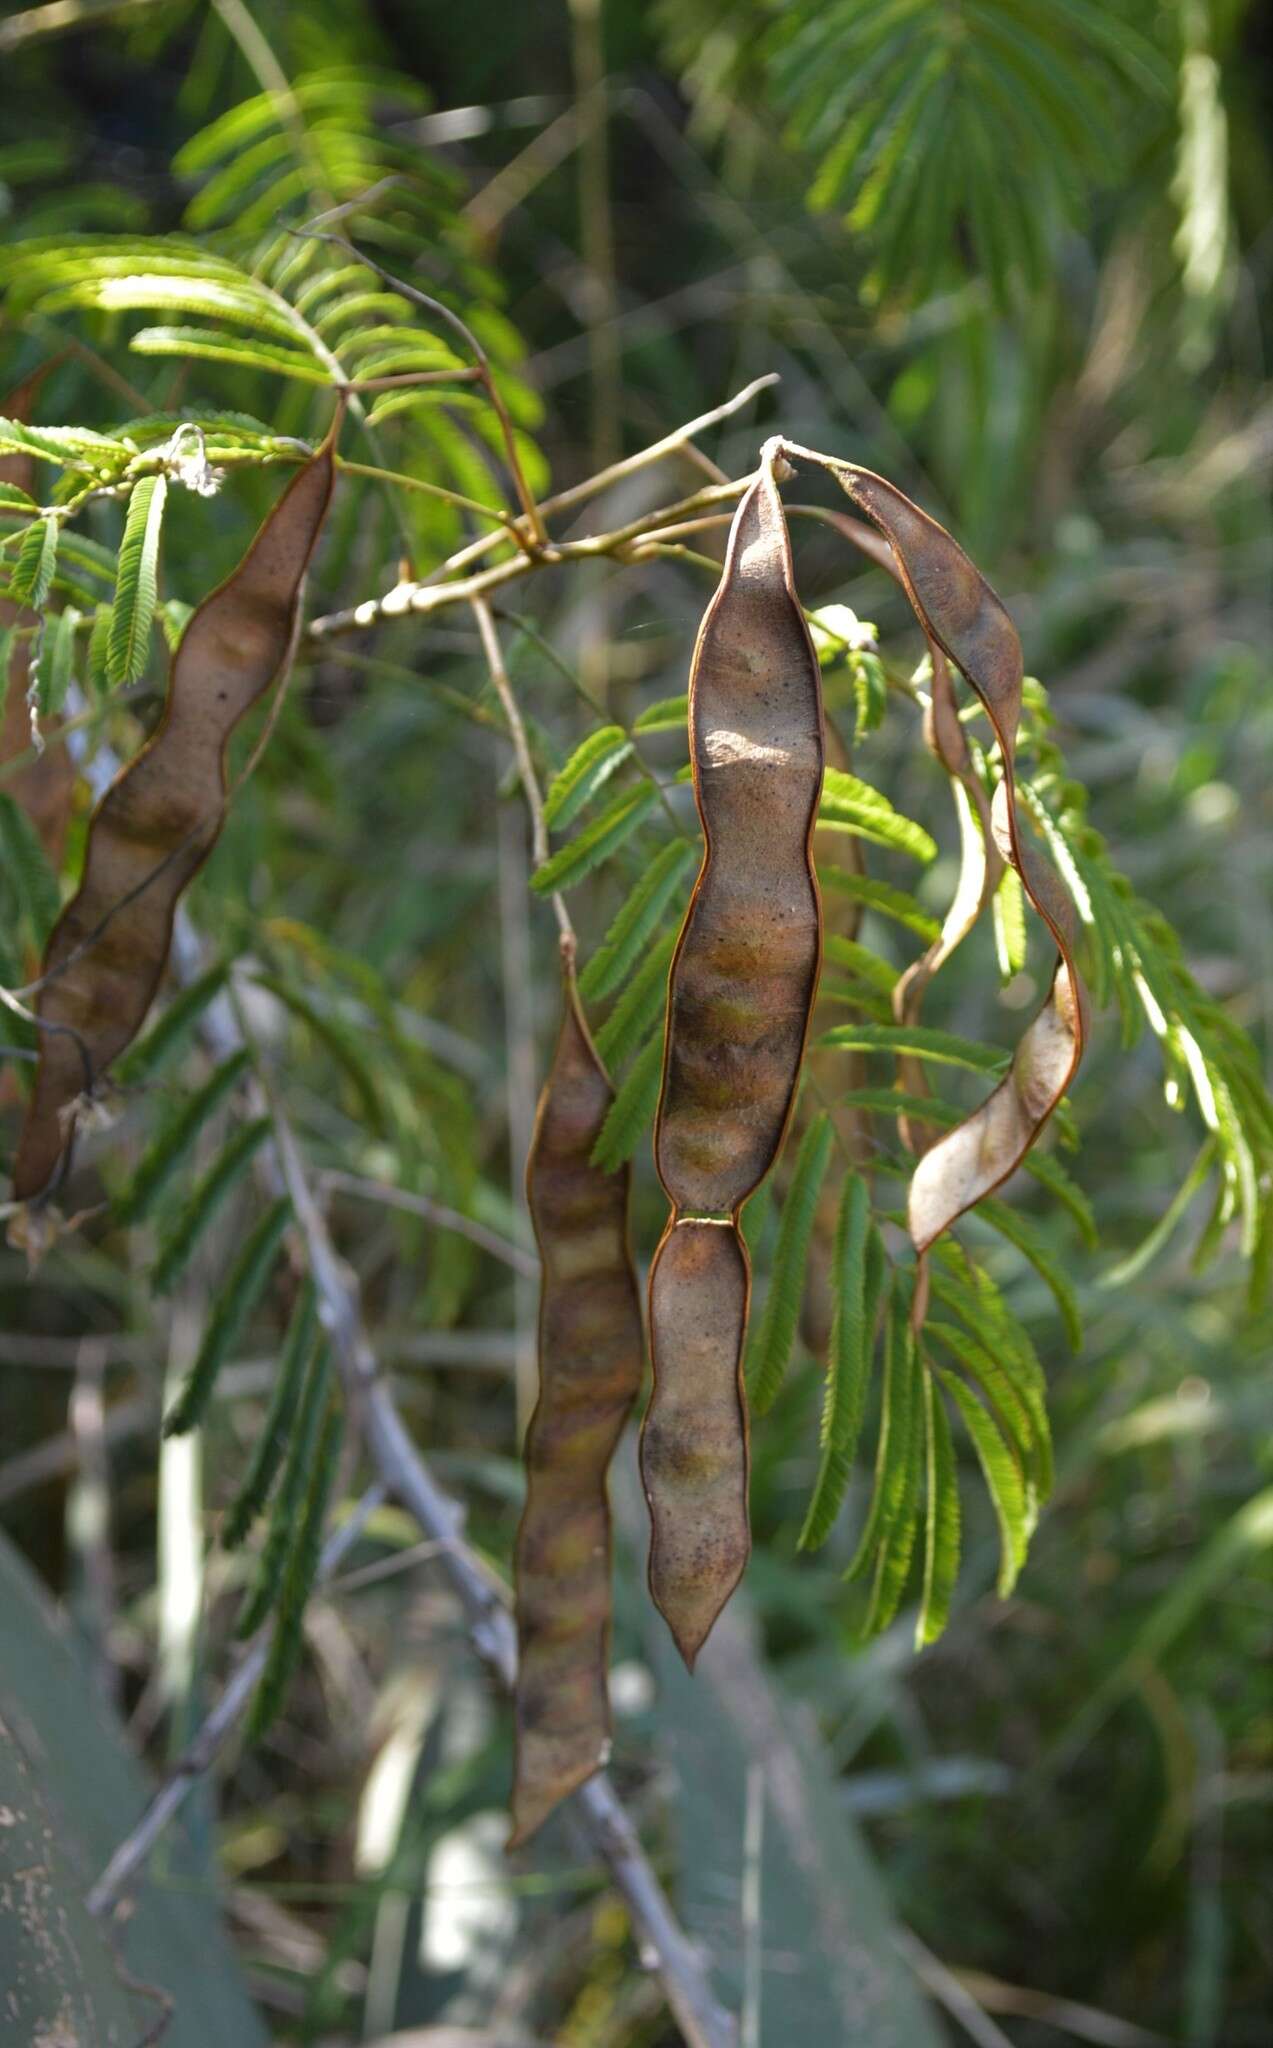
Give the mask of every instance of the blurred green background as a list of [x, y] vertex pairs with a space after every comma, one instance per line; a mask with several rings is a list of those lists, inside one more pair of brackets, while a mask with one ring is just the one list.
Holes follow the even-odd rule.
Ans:
[[[1115, 859], [1178, 926], [1199, 981], [1264, 1045], [1273, 1003], [1273, 505], [1273, 15], [1254, 0], [601, 0], [467, 0], [248, 0], [248, 15], [288, 76], [365, 67], [368, 130], [427, 180], [435, 267], [512, 323], [558, 487], [776, 370], [782, 384], [714, 435], [714, 458], [737, 475], [770, 430], [882, 469], [951, 526], [1005, 596]], [[1083, 1351], [1070, 1354], [1040, 1283], [1006, 1256], [1000, 1274], [1049, 1371], [1060, 1480], [1013, 1598], [996, 1601], [990, 1510], [970, 1498], [969, 1561], [946, 1637], [917, 1659], [904, 1621], [864, 1651], [851, 1643], [836, 1545], [812, 1559], [794, 1550], [816, 1453], [817, 1369], [810, 1359], [755, 1441], [755, 1558], [721, 1671], [690, 1692], [649, 1629], [631, 1475], [621, 1482], [616, 1770], [694, 1924], [728, 1968], [744, 1958], [743, 1835], [749, 1769], [801, 1790], [759, 1848], [764, 2047], [911, 2044], [913, 1985], [931, 1997], [938, 2037], [1032, 2048], [1262, 2048], [1273, 2025], [1273, 1338], [1232, 1243], [1200, 1273], [1192, 1262], [1207, 1203], [1193, 1201], [1163, 1251], [1120, 1286], [1101, 1284], [1164, 1214], [1203, 1137], [1164, 1104], [1158, 1055], [1101, 1017], [1074, 1099], [1099, 1247], [1057, 1239], [1087, 1317]], [[356, 2041], [442, 2021], [568, 2048], [665, 2048], [675, 2039], [618, 1910], [561, 1826], [544, 1857], [505, 1869], [499, 1851], [509, 1728], [466, 1654], [445, 1595], [422, 1570], [319, 1604], [306, 1672], [272, 1741], [199, 1801], [172, 1884], [208, 1890], [219, 1867], [242, 1965], [278, 2040]], [[356, 955], [425, 1023], [406, 1078], [371, 1074], [303, 1029], [289, 1057], [294, 1106], [317, 1157], [419, 1183], [515, 1232], [506, 1045], [525, 1106], [527, 1031], [543, 1064], [556, 996], [549, 913], [507, 910], [526, 870], [517, 805], [492, 798], [505, 756], [450, 699], [481, 690], [465, 635], [407, 627], [303, 671], [275, 746], [199, 889], [198, 918], [227, 943], [326, 944], [334, 981]], [[30, 1280], [15, 1253], [0, 1263], [0, 1509], [6, 1529], [71, 1608], [157, 1763], [209, 1696], [224, 1632], [194, 1639], [166, 1607], [153, 1418], [170, 1331], [120, 1233], [75, 1242]], [[173, 161], [192, 135], [257, 90], [239, 6], [82, 5], [55, 35], [1, 20], [0, 234], [176, 229], [198, 184]], [[338, 1227], [412, 1421], [492, 1559], [506, 1566], [517, 1509], [514, 1282], [464, 1243], [351, 1201]], [[634, 707], [681, 690], [704, 582], [668, 564], [533, 590], [525, 614], [562, 657]], [[113, 1575], [108, 1616], [86, 1567], [93, 1475], [78, 1472], [66, 1396], [88, 1360], [106, 1381]], [[844, 602], [905, 638], [900, 601], [813, 525], [796, 536], [805, 601]], [[968, 1033], [1017, 1032], [978, 950], [953, 962], [929, 1020]], [[522, 634], [513, 673], [548, 744], [564, 754], [582, 729], [551, 658]], [[258, 1346], [208, 1433], [204, 1487], [218, 1501], [259, 1415]], [[338, 529], [319, 568], [313, 609], [378, 591], [385, 544]], [[933, 779], [907, 722], [889, 719], [869, 771], [913, 815], [932, 802]], [[77, 359], [59, 371], [59, 416], [108, 428], [130, 405]], [[199, 394], [304, 431], [293, 397], [205, 364]], [[182, 533], [168, 544], [166, 594], [196, 599], [211, 565]], [[169, 1544], [198, 1540], [198, 1490], [169, 1466]], [[647, 1253], [661, 1204], [642, 1161], [637, 1216]], [[226, 513], [212, 543], [231, 561], [245, 530]], [[23, 337], [1, 331], [6, 365], [27, 367]], [[386, 1514], [384, 1544], [413, 1540]]]

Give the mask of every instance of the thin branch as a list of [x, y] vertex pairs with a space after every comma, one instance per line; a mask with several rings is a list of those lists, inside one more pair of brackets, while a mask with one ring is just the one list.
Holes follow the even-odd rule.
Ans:
[[320, 1191], [335, 1190], [419, 1216], [437, 1227], [463, 1236], [521, 1274], [531, 1278], [539, 1274], [539, 1262], [533, 1254], [483, 1224], [428, 1197], [382, 1182], [335, 1169], [325, 1169], [319, 1178]]
[[[698, 451], [693, 448], [693, 437], [741, 410], [758, 392], [780, 381], [777, 373], [769, 373], [754, 380], [737, 394], [629, 457], [541, 502], [539, 509], [544, 517], [569, 509], [599, 494], [613, 483], [641, 469], [678, 454], [698, 460]], [[484, 557], [508, 535], [503, 533], [483, 535], [467, 543], [421, 581], [421, 586], [437, 584]], [[374, 600], [367, 618], [360, 615], [366, 608], [358, 607], [354, 612], [338, 615], [339, 620], [316, 620], [310, 630], [320, 637], [330, 631], [375, 622]], [[712, 466], [713, 481], [726, 481]], [[427, 609], [422, 603], [414, 608]]]
[[[536, 867], [542, 867], [549, 857], [549, 840], [542, 799], [521, 714], [507, 672], [493, 618], [486, 602], [479, 595], [472, 604], [492, 683], [499, 697], [509, 728], [524, 796], [531, 816], [533, 853]], [[573, 925], [561, 894], [553, 891], [551, 900], [563, 942], [573, 950], [576, 941]]]
[[[86, 1898], [87, 1911], [96, 1918], [108, 1913], [141, 1874], [160, 1836], [179, 1811], [196, 1782], [207, 1772], [248, 1705], [263, 1671], [274, 1630], [273, 1619], [263, 1625], [188, 1748], [158, 1788], [131, 1833], [120, 1843]], [[316, 1583], [329, 1579], [362, 1534], [369, 1517], [385, 1498], [386, 1488], [379, 1481], [367, 1491], [347, 1518], [329, 1536], [320, 1555]]]
[[756, 378], [733, 397], [630, 456], [623, 458], [589, 478], [543, 501], [541, 510], [547, 515], [568, 509], [597, 495], [614, 483], [644, 468], [681, 452], [694, 437], [740, 410], [759, 393], [781, 381], [777, 372], [771, 372]]
[[[320, 640], [412, 613], [431, 613], [456, 603], [470, 603], [541, 568], [606, 557], [635, 561], [641, 559], [641, 544], [662, 527], [703, 510], [738, 499], [751, 481], [750, 477], [707, 486], [687, 498], [654, 509], [613, 530], [575, 540], [549, 541], [535, 554], [524, 553], [467, 577], [447, 582], [438, 580], [441, 571], [422, 579], [401, 582], [380, 598], [366, 600], [354, 607], [310, 621], [308, 638]], [[708, 560], [683, 550], [687, 559]], [[708, 563], [718, 574], [719, 562]]]
[[33, 8], [13, 16], [0, 26], [0, 54], [7, 55], [29, 41], [69, 33], [81, 28], [86, 29], [142, 11], [156, 4], [156, 0], [49, 0], [49, 4]]
[[898, 1925], [893, 1932], [894, 1945], [910, 1964], [923, 1986], [979, 2048], [1013, 2048], [1013, 2044], [984, 2010], [964, 1983], [908, 1929]]
[[443, 321], [464, 343], [474, 355], [476, 369], [499, 423], [507, 464], [532, 541], [539, 547], [547, 538], [538, 506], [528, 485], [516, 443], [512, 422], [485, 350], [466, 322], [447, 305], [390, 272], [343, 235], [335, 235], [312, 228], [286, 230], [297, 238], [328, 242], [371, 271], [389, 289]]

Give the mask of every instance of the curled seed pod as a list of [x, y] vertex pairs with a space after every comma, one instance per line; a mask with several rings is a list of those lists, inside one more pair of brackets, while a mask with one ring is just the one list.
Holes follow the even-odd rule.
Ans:
[[721, 583], [703, 620], [691, 670], [689, 704], [691, 759], [706, 852], [671, 968], [661, 1097], [655, 1127], [655, 1163], [673, 1211], [650, 1271], [650, 1311], [654, 1390], [642, 1436], [642, 1473], [652, 1520], [650, 1590], [688, 1665], [692, 1662], [745, 1567], [749, 1548], [747, 1415], [739, 1374], [748, 1308], [748, 1263], [737, 1221], [742, 1205], [770, 1170], [790, 1120], [820, 967], [821, 907], [811, 853], [825, 754], [820, 669], [795, 591], [788, 533], [775, 477], [776, 445], [771, 443], [733, 521]]
[[[956, 787], [961, 849], [957, 887], [937, 938], [899, 978], [892, 995], [893, 1016], [900, 1025], [919, 1024], [924, 994], [931, 981], [974, 927], [995, 893], [1003, 870], [1003, 859], [993, 838], [990, 800], [974, 767], [956, 704], [949, 666], [941, 648], [930, 640], [932, 683], [930, 704], [924, 718], [924, 741]], [[909, 1095], [922, 1096], [928, 1092], [924, 1063], [910, 1054], [901, 1054], [898, 1060], [898, 1083]], [[898, 1119], [904, 1140], [915, 1152], [925, 1152], [937, 1137], [934, 1127], [908, 1115]]]
[[43, 1026], [40, 1062], [14, 1169], [14, 1199], [30, 1200], [46, 1193], [68, 1164], [75, 1102], [128, 1046], [140, 1028], [165, 968], [177, 901], [214, 846], [227, 810], [226, 749], [236, 725], [291, 664], [303, 582], [332, 494], [338, 417], [323, 447], [298, 472], [261, 527], [238, 568], [195, 612], [174, 655], [164, 714], [156, 732], [106, 792], [91, 822], [80, 889], [49, 936], [36, 1007]]
[[[1015, 743], [1022, 701], [1022, 659], [1019, 637], [1000, 599], [950, 535], [889, 482], [855, 465], [818, 458], [833, 472], [848, 496], [888, 539], [908, 598], [930, 642], [955, 663], [982, 701], [999, 743], [1003, 770], [991, 807], [991, 832], [1000, 855], [1016, 869], [1028, 897], [1053, 934], [1059, 956], [1048, 999], [1018, 1045], [1009, 1073], [985, 1103], [923, 1154], [912, 1179], [908, 1203], [910, 1235], [921, 1254], [966, 1211], [1008, 1177], [1022, 1161], [1069, 1086], [1081, 1057], [1086, 1028], [1086, 999], [1074, 961], [1073, 908], [1058, 875], [1021, 834], [1015, 792]], [[924, 1287], [916, 1288], [916, 1319], [923, 1317]]]
[[516, 1749], [510, 1849], [523, 1843], [556, 1805], [605, 1763], [610, 1741], [607, 1670], [610, 1623], [610, 1518], [607, 1494], [608, 1467], [639, 1388], [644, 1357], [640, 1305], [628, 1242], [628, 1168], [606, 1173], [590, 1161], [614, 1094], [588, 1032], [575, 985], [572, 948], [563, 945], [564, 1006], [553, 1062], [540, 1102], [527, 1166], [527, 1196], [542, 1263], [539, 1321], [539, 1397], [526, 1438], [527, 1498], [516, 1544], [516, 1608], [519, 1650], [515, 1703]]

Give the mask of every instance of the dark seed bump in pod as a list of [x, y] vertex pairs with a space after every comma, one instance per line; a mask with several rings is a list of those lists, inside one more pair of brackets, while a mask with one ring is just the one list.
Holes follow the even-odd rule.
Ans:
[[96, 1083], [136, 1036], [164, 973], [177, 901], [212, 849], [224, 821], [227, 798], [225, 754], [233, 729], [291, 663], [304, 578], [331, 500], [339, 414], [323, 447], [300, 469], [268, 516], [235, 572], [194, 612], [173, 658], [165, 709], [158, 729], [103, 797], [91, 821], [80, 888], [49, 936], [35, 1008], [43, 1024], [36, 1082], [19, 1142], [13, 1180], [14, 1199], [25, 1202], [49, 1193], [67, 1168], [73, 1136], [65, 1115], [87, 1087]]
[[642, 1472], [652, 1523], [650, 1590], [689, 1666], [742, 1574], [749, 1550], [747, 1412], [740, 1374], [749, 1298], [749, 1266], [737, 1219], [742, 1205], [772, 1167], [791, 1116], [821, 961], [821, 907], [811, 853], [825, 752], [819, 667], [795, 591], [788, 535], [768, 449], [759, 476], [743, 498], [733, 521], [722, 580], [703, 620], [690, 674], [689, 721], [695, 792], [705, 839], [704, 860], [672, 962], [661, 1095], [655, 1129], [655, 1162], [673, 1211], [650, 1273], [651, 1352], [656, 1382], [641, 1439]]
[[523, 1844], [557, 1804], [605, 1763], [610, 1741], [607, 1671], [610, 1625], [611, 1528], [607, 1492], [607, 1470], [639, 1389], [643, 1360], [640, 1302], [628, 1244], [628, 1169], [606, 1174], [589, 1161], [614, 1095], [590, 1038], [567, 955], [563, 1017], [551, 1068], [541, 1099], [527, 1169], [528, 1200], [542, 1263], [539, 1330], [539, 1398], [526, 1438], [527, 1497], [516, 1545], [516, 1605], [519, 1651], [515, 1705], [516, 1747], [510, 1849]]

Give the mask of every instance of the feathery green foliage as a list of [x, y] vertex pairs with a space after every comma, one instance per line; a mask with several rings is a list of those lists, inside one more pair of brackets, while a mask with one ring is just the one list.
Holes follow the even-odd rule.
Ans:
[[161, 1237], [151, 1280], [156, 1294], [167, 1293], [185, 1271], [204, 1234], [270, 1132], [270, 1118], [261, 1117], [242, 1126], [209, 1167]]
[[225, 962], [218, 962], [174, 995], [148, 1030], [138, 1038], [116, 1065], [115, 1074], [122, 1084], [134, 1085], [160, 1072], [188, 1043], [191, 1034], [207, 1007], [226, 986], [228, 970]]
[[901, 924], [929, 945], [939, 936], [940, 928], [938, 920], [929, 915], [912, 895], [889, 884], [824, 861], [819, 868], [819, 881], [823, 888], [830, 888]]
[[51, 718], [62, 713], [73, 678], [76, 637], [81, 615], [75, 606], [67, 605], [46, 625], [37, 668], [36, 705], [40, 718]]
[[971, 270], [1004, 306], [1050, 285], [1049, 260], [1064, 224], [1081, 217], [1092, 188], [1114, 177], [1143, 121], [1142, 104], [1166, 101], [1171, 75], [1154, 43], [1119, 10], [1087, 0], [1041, 0], [1024, 12], [1010, 0], [979, 0], [975, 8], [912, 0], [877, 7], [868, 0], [843, 0], [833, 7], [799, 0], [778, 12], [763, 51], [774, 90], [789, 114], [789, 140], [816, 164], [809, 203], [841, 213], [873, 253], [866, 295], [916, 302]]
[[627, 897], [580, 977], [580, 993], [586, 1001], [600, 1000], [614, 993], [643, 958], [649, 941], [676, 895], [694, 850], [688, 841], [675, 839], [662, 846]]
[[778, 1238], [764, 1308], [749, 1346], [746, 1368], [749, 1397], [754, 1413], [763, 1415], [776, 1397], [788, 1367], [799, 1317], [809, 1245], [818, 1201], [834, 1142], [834, 1128], [829, 1117], [822, 1111], [811, 1120], [802, 1137], [792, 1177], [782, 1209]]
[[659, 801], [658, 790], [648, 782], [619, 793], [583, 830], [556, 851], [532, 876], [531, 885], [541, 896], [573, 888], [620, 847], [642, 823]]
[[[247, 1052], [240, 1050], [219, 1065], [205, 1083], [168, 1118], [141, 1160], [131, 1185], [116, 1204], [120, 1221], [135, 1224], [151, 1214], [158, 1199], [191, 1152], [204, 1126], [245, 1076], [250, 1064]], [[184, 1030], [193, 1019], [186, 1017], [175, 1028]]]
[[838, 1515], [848, 1485], [865, 1412], [880, 1300], [885, 1286], [886, 1265], [883, 1241], [871, 1218], [869, 1193], [865, 1181], [855, 1173], [845, 1175], [837, 1216], [832, 1269], [833, 1308], [822, 1412], [820, 1457], [814, 1487], [799, 1538], [800, 1548], [815, 1548], [825, 1542]]
[[252, 1743], [260, 1742], [277, 1717], [301, 1654], [305, 1608], [317, 1576], [327, 1506], [336, 1476], [342, 1438], [342, 1417], [340, 1409], [330, 1406], [324, 1418], [313, 1467], [279, 1589], [275, 1626], [261, 1680], [249, 1711], [245, 1737]]
[[53, 582], [57, 561], [60, 528], [58, 520], [51, 514], [29, 526], [19, 541], [15, 562], [8, 584], [8, 593], [12, 600], [39, 611], [48, 598]]
[[24, 810], [8, 794], [0, 793], [0, 849], [3, 853], [7, 880], [15, 896], [19, 918], [35, 949], [41, 950], [58, 915], [60, 904], [59, 886], [34, 827]]
[[992, 1048], [941, 1030], [915, 1025], [856, 1024], [833, 1027], [822, 1035], [817, 1044], [854, 1051], [878, 1051], [893, 1054], [905, 1053], [986, 1073], [996, 1073], [1006, 1065], [1005, 1055]]
[[593, 731], [574, 751], [548, 787], [544, 799], [544, 820], [550, 829], [563, 829], [589, 804], [611, 776], [632, 754], [632, 744], [622, 727], [606, 726]]
[[677, 939], [676, 932], [668, 932], [651, 943], [641, 964], [595, 1036], [597, 1050], [607, 1067], [619, 1066], [645, 1041], [660, 1019], [666, 1003], [668, 974]]
[[936, 842], [922, 826], [900, 813], [882, 792], [848, 772], [827, 767], [817, 821], [821, 827], [848, 831], [870, 843], [900, 851], [924, 863], [936, 858]]
[[998, 1197], [986, 1196], [978, 1203], [975, 1213], [991, 1225], [1021, 1252], [1042, 1278], [1057, 1304], [1071, 1349], [1077, 1352], [1081, 1350], [1083, 1338], [1081, 1313], [1075, 1289], [1039, 1231], [1029, 1219]]
[[292, 1218], [290, 1201], [282, 1196], [263, 1214], [239, 1250], [224, 1285], [214, 1301], [197, 1356], [162, 1425], [165, 1437], [183, 1434], [196, 1427], [205, 1412], [219, 1371], [244, 1329], [272, 1271], [283, 1234]]
[[144, 477], [135, 485], [129, 501], [118, 564], [107, 653], [108, 680], [117, 685], [131, 684], [145, 672], [158, 593], [158, 557], [167, 490], [167, 479], [160, 475]]
[[931, 1370], [925, 1365], [923, 1371], [926, 1500], [923, 1587], [915, 1641], [917, 1651], [938, 1639], [946, 1628], [958, 1573], [961, 1541], [961, 1511], [955, 1455], [949, 1420]]
[[956, 1405], [974, 1447], [1000, 1527], [1000, 1565], [996, 1589], [1005, 1599], [1015, 1584], [1025, 1558], [1031, 1520], [1021, 1474], [998, 1428], [976, 1396], [952, 1373], [939, 1367], [936, 1375]]
[[658, 1100], [663, 1058], [663, 1034], [661, 1028], [652, 1035], [638, 1053], [616, 1093], [591, 1154], [591, 1163], [607, 1172], [614, 1172], [632, 1157], [643, 1134], [651, 1125]]
[[314, 1456], [328, 1399], [329, 1375], [329, 1349], [322, 1337], [309, 1349], [299, 1404], [289, 1435], [282, 1479], [276, 1492], [266, 1534], [251, 1587], [235, 1620], [235, 1635], [243, 1640], [260, 1626], [276, 1602], [314, 1464]]
[[[919, 1397], [919, 1364], [916, 1344], [909, 1323], [911, 1288], [908, 1278], [895, 1270], [885, 1306], [885, 1341], [881, 1408], [872, 1493], [867, 1518], [845, 1577], [857, 1579], [874, 1563], [878, 1573], [868, 1615], [867, 1632], [884, 1588], [880, 1575], [885, 1569], [894, 1530], [910, 1519], [917, 1440], [913, 1425]], [[890, 1589], [893, 1570], [886, 1572]]]
[[224, 1549], [236, 1549], [245, 1539], [257, 1514], [261, 1513], [288, 1449], [318, 1331], [316, 1297], [312, 1282], [307, 1278], [298, 1293], [276, 1370], [268, 1409], [257, 1436], [252, 1458], [221, 1524], [220, 1539]]

